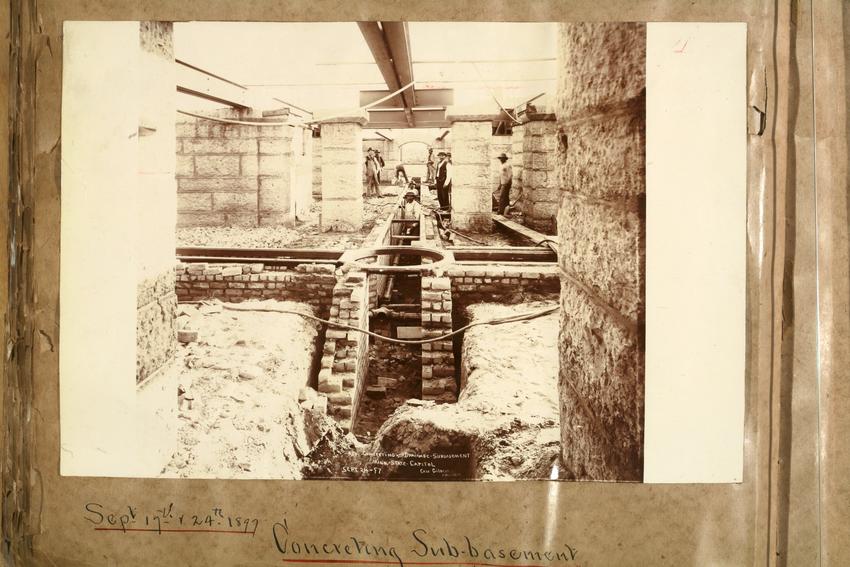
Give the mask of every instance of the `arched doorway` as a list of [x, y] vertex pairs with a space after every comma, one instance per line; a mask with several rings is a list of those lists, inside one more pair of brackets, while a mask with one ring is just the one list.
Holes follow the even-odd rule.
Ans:
[[419, 176], [424, 180], [427, 176], [427, 168], [426, 164], [428, 155], [428, 144], [420, 141], [411, 141], [403, 143], [399, 147], [399, 157], [400, 163], [404, 165], [408, 177]]

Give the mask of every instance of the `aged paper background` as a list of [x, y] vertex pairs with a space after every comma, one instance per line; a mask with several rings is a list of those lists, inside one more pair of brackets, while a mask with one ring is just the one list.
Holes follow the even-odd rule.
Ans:
[[[27, 318], [15, 315], [8, 321], [30, 354], [7, 361], [5, 418], [17, 428], [6, 437], [4, 533], [21, 555], [31, 548], [36, 564], [75, 565], [223, 564], [252, 565], [279, 564], [281, 558], [271, 538], [271, 524], [285, 520], [294, 537], [333, 541], [353, 536], [409, 550], [412, 529], [426, 529], [436, 543], [441, 536], [461, 540], [465, 534], [483, 545], [538, 549], [567, 543], [578, 550], [577, 565], [752, 565], [776, 562], [774, 551], [791, 539], [790, 555], [807, 563], [820, 555], [820, 538], [806, 527], [818, 524], [819, 509], [797, 509], [789, 521], [776, 502], [817, 489], [817, 479], [792, 471], [788, 480], [769, 465], [792, 437], [819, 431], [811, 402], [794, 410], [803, 433], [792, 434], [779, 426], [780, 379], [783, 371], [781, 349], [783, 272], [788, 238], [781, 222], [774, 233], [773, 218], [784, 218], [793, 175], [812, 175], [805, 160], [789, 153], [787, 144], [798, 123], [811, 122], [811, 110], [773, 95], [799, 78], [797, 66], [806, 67], [790, 46], [807, 35], [800, 23], [811, 22], [806, 5], [793, 15], [798, 26], [791, 35], [789, 7], [768, 2], [673, 4], [601, 2], [464, 3], [463, 8], [432, 2], [394, 5], [326, 2], [292, 5], [265, 3], [116, 2], [102, 3], [46, 1], [12, 14], [27, 48], [20, 58], [35, 106], [12, 117], [24, 143], [18, 148], [20, 194], [13, 202], [22, 218], [16, 267], [27, 261], [27, 272], [14, 271], [11, 284], [27, 291]], [[555, 483], [412, 485], [402, 483], [260, 482], [223, 482], [64, 478], [58, 476], [58, 359], [55, 345], [58, 293], [59, 143], [61, 75], [61, 32], [63, 20], [124, 19], [282, 20], [433, 19], [530, 20], [740, 21], [748, 23], [747, 101], [767, 112], [766, 130], [759, 136], [758, 119], [748, 118], [747, 265], [747, 380], [744, 467], [744, 483], [735, 485], [670, 486]], [[95, 501], [116, 512], [128, 504], [150, 512], [171, 502], [190, 515], [217, 506], [263, 520], [255, 538], [191, 534], [161, 535], [96, 532], [84, 518], [85, 504]], [[792, 456], [799, 465], [817, 459], [817, 445], [803, 443]], [[829, 505], [827, 527], [841, 525], [840, 498]], [[9, 390], [32, 398], [33, 411], [25, 415]], [[834, 542], [829, 564], [841, 565], [841, 548]], [[833, 25], [828, 15], [819, 14], [824, 26]], [[800, 370], [800, 378], [812, 376], [812, 368]], [[835, 140], [827, 140], [825, 150], [834, 150]]]

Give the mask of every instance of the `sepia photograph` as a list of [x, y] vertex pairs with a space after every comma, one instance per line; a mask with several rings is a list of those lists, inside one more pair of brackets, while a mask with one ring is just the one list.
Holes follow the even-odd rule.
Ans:
[[646, 265], [646, 25], [641, 23], [369, 22], [285, 23], [189, 22], [69, 22], [64, 22], [62, 123], [61, 364], [62, 474], [213, 479], [322, 479], [436, 481], [586, 480], [642, 482], [644, 476]]

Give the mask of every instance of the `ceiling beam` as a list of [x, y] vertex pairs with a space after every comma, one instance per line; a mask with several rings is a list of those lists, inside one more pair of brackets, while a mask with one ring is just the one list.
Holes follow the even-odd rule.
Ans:
[[254, 106], [247, 88], [224, 78], [179, 60], [175, 60], [177, 74], [176, 85], [177, 91], [238, 109], [247, 109]]
[[[427, 106], [441, 106], [445, 107], [454, 105], [454, 89], [420, 89], [416, 91], [416, 107]], [[365, 106], [389, 95], [391, 91], [383, 90], [361, 90], [359, 97], [360, 106]], [[398, 97], [381, 102], [371, 108], [400, 108], [403, 106], [394, 102]]]
[[[384, 30], [379, 26], [378, 22], [358, 22], [358, 26], [371, 52], [389, 90], [393, 92], [412, 81], [412, 66], [410, 62], [409, 50], [403, 52], [402, 45], [409, 46], [409, 41], [402, 41], [398, 38], [399, 32], [398, 27], [391, 26], [394, 45], [400, 51], [399, 55], [394, 54]], [[392, 100], [398, 100], [398, 106], [403, 107], [408, 127], [415, 127], [415, 122], [412, 110], [413, 105], [413, 96], [406, 91]], [[394, 56], [400, 59], [406, 56], [410, 74], [405, 74], [407, 70], [401, 70], [401, 74], [411, 79], [403, 83]], [[402, 27], [401, 34], [406, 36], [406, 27]]]
[[[408, 25], [406, 22], [386, 22], [381, 23], [393, 59], [393, 63], [400, 83], [406, 85], [414, 81], [413, 74]], [[417, 106], [415, 86], [402, 93], [406, 106], [412, 108]]]

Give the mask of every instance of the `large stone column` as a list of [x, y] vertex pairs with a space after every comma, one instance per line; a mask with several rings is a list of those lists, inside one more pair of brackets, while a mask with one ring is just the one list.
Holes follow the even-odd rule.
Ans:
[[562, 436], [562, 460], [565, 474], [573, 478], [615, 480], [642, 480], [643, 461], [645, 268], [645, 73], [646, 29], [644, 24], [562, 24], [559, 33], [559, 67], [562, 71], [557, 90], [558, 157], [556, 170], [562, 195], [558, 216], [560, 243], [561, 296], [560, 369], [559, 389]]
[[511, 139], [511, 153], [510, 153], [513, 176], [512, 183], [512, 194], [518, 195], [522, 193], [523, 197], [516, 206], [526, 217], [531, 211], [526, 209], [527, 205], [524, 195], [524, 181], [523, 160], [524, 140], [526, 128], [524, 124], [513, 125]]
[[556, 126], [554, 114], [533, 113], [525, 116], [524, 134], [522, 138], [523, 147], [522, 154], [522, 180], [525, 223], [530, 227], [547, 234], [555, 234], [559, 200], [559, 191], [556, 183], [555, 168], [555, 140]]
[[452, 224], [460, 230], [487, 232], [492, 230], [492, 193], [496, 188], [491, 186], [490, 140], [492, 136], [492, 116], [486, 115], [454, 114], [450, 112], [447, 117], [452, 123], [452, 212]]
[[362, 227], [363, 205], [363, 167], [364, 157], [361, 150], [362, 140], [362, 128], [368, 121], [365, 113], [335, 118], [321, 123], [322, 151], [322, 198], [321, 231], [358, 231]]
[[293, 199], [293, 186], [296, 181], [295, 164], [295, 153], [300, 143], [300, 138], [296, 144], [296, 138], [300, 136], [300, 129], [292, 125], [259, 127], [257, 174], [258, 183], [257, 204], [259, 226], [275, 226], [291, 224], [294, 220]]

